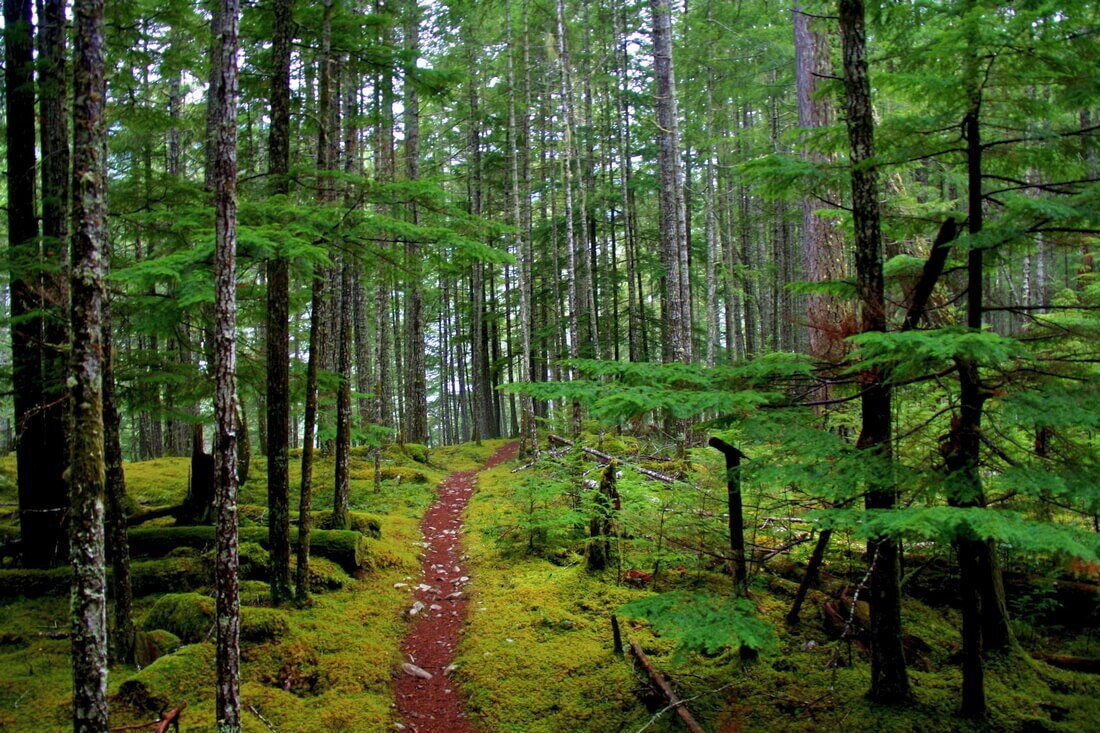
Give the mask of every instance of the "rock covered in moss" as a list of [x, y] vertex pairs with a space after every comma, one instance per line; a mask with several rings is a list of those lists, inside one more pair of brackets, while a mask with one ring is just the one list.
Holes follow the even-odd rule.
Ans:
[[[309, 588], [311, 592], [316, 593], [343, 589], [351, 583], [352, 579], [338, 564], [321, 557], [311, 557], [309, 563]], [[296, 571], [296, 558], [291, 558], [292, 576]]]
[[[169, 631], [188, 643], [202, 641], [212, 632], [215, 616], [215, 602], [213, 598], [197, 593], [166, 594], [158, 600], [141, 621], [141, 628], [147, 630], [161, 629]], [[289, 629], [284, 613], [276, 609], [247, 607], [241, 609], [241, 640], [261, 642], [276, 638], [286, 633]]]
[[327, 530], [340, 529], [354, 530], [376, 539], [381, 537], [381, 520], [377, 515], [361, 512], [348, 512], [348, 526], [344, 528], [336, 528], [333, 518], [334, 514], [332, 510], [324, 510], [313, 513], [314, 526], [319, 529]]
[[147, 667], [158, 659], [179, 649], [182, 643], [180, 637], [168, 631], [161, 629], [156, 629], [149, 631], [137, 631], [135, 638], [135, 662], [139, 668]]
[[197, 643], [184, 646], [172, 653], [160, 657], [120, 685], [116, 699], [138, 710], [157, 711], [165, 709], [194, 695], [195, 690], [210, 685], [215, 675], [215, 655], [213, 643]]

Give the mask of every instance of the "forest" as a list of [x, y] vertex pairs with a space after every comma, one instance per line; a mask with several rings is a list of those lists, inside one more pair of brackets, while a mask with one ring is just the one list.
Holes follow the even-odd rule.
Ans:
[[1079, 0], [802, 0], [71, 0], [3, 0], [4, 235], [0, 281], [0, 731], [121, 731], [510, 733], [712, 731], [1094, 731], [1100, 729], [1100, 267], [1100, 4]]

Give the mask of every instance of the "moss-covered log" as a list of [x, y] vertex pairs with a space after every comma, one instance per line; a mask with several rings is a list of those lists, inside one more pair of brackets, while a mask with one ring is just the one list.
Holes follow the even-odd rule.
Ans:
[[[185, 527], [167, 527], [135, 529], [130, 532], [131, 554], [136, 557], [164, 556], [177, 547], [206, 549], [214, 546], [214, 528], [207, 526], [189, 526]], [[317, 530], [311, 533], [311, 554], [332, 560], [349, 572], [370, 568], [376, 565], [372, 558], [371, 539], [360, 532], [351, 530]], [[240, 527], [239, 542], [255, 542], [267, 549], [268, 543], [268, 530], [263, 527]], [[292, 542], [297, 540], [297, 530], [291, 530]]]
[[[211, 587], [213, 583], [213, 568], [209, 558], [199, 554], [195, 548], [184, 548], [174, 551], [173, 556], [131, 563], [131, 579], [133, 594], [137, 596], [165, 593], [184, 593]], [[67, 567], [47, 570], [37, 569], [0, 570], [0, 599], [29, 598], [69, 593], [72, 573]], [[319, 557], [315, 568], [311, 567], [309, 580], [312, 592], [321, 592], [345, 587], [351, 580], [340, 563]], [[266, 553], [261, 557], [249, 550], [249, 546], [261, 549], [254, 543], [244, 543], [242, 547], [241, 580], [267, 580]], [[368, 552], [364, 557], [369, 560], [363, 568], [393, 566], [395, 562], [385, 553]]]

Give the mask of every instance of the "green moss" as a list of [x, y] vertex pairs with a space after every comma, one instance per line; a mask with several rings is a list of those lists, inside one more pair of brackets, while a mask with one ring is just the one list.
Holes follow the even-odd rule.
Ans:
[[162, 710], [189, 699], [195, 690], [207, 686], [211, 687], [215, 675], [213, 643], [197, 643], [184, 646], [175, 652], [161, 657], [123, 682], [119, 688], [115, 699], [137, 709], [153, 712]]
[[426, 483], [428, 479], [425, 474], [417, 470], [406, 467], [384, 467], [379, 470], [379, 475], [382, 481], [393, 481], [399, 484], [416, 483]]
[[135, 661], [138, 666], [143, 668], [148, 666], [161, 657], [176, 651], [182, 645], [182, 640], [177, 635], [162, 629], [155, 629], [150, 631], [137, 631], [135, 642]]
[[[382, 534], [382, 519], [376, 515], [363, 512], [348, 512], [349, 525], [345, 529], [355, 530], [374, 538], [379, 538]], [[333, 510], [322, 510], [313, 513], [312, 518], [317, 528], [322, 529], [338, 529], [333, 522]]]
[[[158, 599], [141, 621], [141, 628], [145, 630], [167, 630], [189, 644], [211, 637], [215, 619], [215, 602], [213, 598], [197, 593], [182, 593], [178, 594], [167, 594]], [[284, 611], [276, 609], [243, 607], [241, 611], [241, 639], [249, 641], [267, 641], [286, 633], [289, 628]]]

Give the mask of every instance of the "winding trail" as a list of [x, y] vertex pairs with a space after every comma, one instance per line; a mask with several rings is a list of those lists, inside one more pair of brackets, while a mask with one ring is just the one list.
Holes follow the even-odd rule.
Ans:
[[[469, 581], [461, 546], [464, 511], [475, 489], [477, 471], [461, 471], [449, 474], [437, 487], [437, 500], [428, 510], [421, 523], [422, 538], [426, 545], [421, 564], [421, 579], [415, 593], [416, 601], [409, 613], [415, 612], [416, 618], [402, 646], [406, 666], [399, 671], [395, 684], [396, 705], [405, 729], [417, 733], [475, 733], [475, 729], [467, 719], [460, 689], [450, 678], [448, 667], [453, 661], [467, 611], [466, 585]], [[519, 443], [509, 443], [496, 450], [480, 470], [492, 467], [515, 457]], [[431, 675], [430, 680], [420, 676], [415, 667]]]

